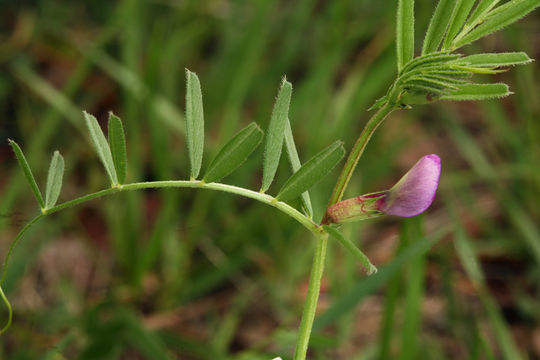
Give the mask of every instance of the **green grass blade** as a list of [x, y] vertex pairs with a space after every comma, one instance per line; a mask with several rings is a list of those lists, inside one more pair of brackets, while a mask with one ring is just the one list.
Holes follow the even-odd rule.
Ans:
[[[409, 261], [405, 280], [406, 284], [405, 310], [401, 341], [401, 349], [399, 359], [403, 360], [416, 359], [420, 357], [418, 340], [420, 327], [422, 298], [424, 291], [425, 267], [425, 262], [423, 254], [420, 254]], [[415, 243], [421, 239], [422, 235], [422, 216], [408, 219], [404, 219], [401, 235], [401, 241], [410, 245]]]
[[490, 12], [485, 21], [484, 21], [456, 42], [455, 47], [458, 48], [475, 41], [489, 34], [501, 29], [525, 16], [540, 5], [540, 0], [512, 0], [498, 7]]
[[509, 52], [507, 53], [488, 53], [471, 55], [460, 59], [460, 62], [463, 62], [470, 66], [483, 67], [504, 67], [516, 65], [530, 64], [533, 60], [526, 53], [522, 52]]
[[341, 141], [336, 141], [325, 149], [317, 154], [307, 162], [295, 173], [291, 176], [283, 186], [276, 198], [281, 201], [286, 201], [291, 200], [297, 197], [316, 183], [329, 173], [345, 155], [345, 150]]
[[109, 143], [110, 147], [115, 170], [119, 184], [123, 184], [125, 182], [127, 171], [127, 155], [125, 135], [121, 119], [111, 112], [109, 114], [108, 131]]
[[452, 43], [456, 36], [463, 27], [472, 8], [476, 0], [457, 0], [454, 10], [443, 45], [443, 50], [451, 50]]
[[[494, 193], [498, 195], [498, 200], [504, 210], [507, 217], [512, 223], [517, 230], [525, 244], [537, 263], [540, 264], [540, 232], [536, 226], [536, 222], [531, 215], [514, 196], [507, 193], [503, 190], [503, 186], [499, 181], [493, 184]], [[477, 175], [485, 179], [490, 179], [498, 178], [499, 176], [471, 135], [464, 131], [462, 127], [457, 124], [455, 117], [448, 117], [445, 123], [449, 133], [456, 144], [462, 155], [467, 161]], [[445, 114], [440, 115], [445, 117]]]
[[[286, 123], [285, 134], [285, 146], [287, 151], [289, 162], [291, 166], [293, 173], [295, 173], [301, 168], [301, 164], [295, 143], [289, 119], [288, 119]], [[313, 215], [313, 211], [310, 196], [308, 191], [304, 191], [301, 195], [302, 202], [305, 213], [310, 217], [314, 216]]]
[[446, 94], [441, 97], [442, 100], [463, 101], [476, 100], [482, 100], [499, 98], [507, 96], [511, 94], [507, 85], [500, 83], [495, 84], [465, 84], [460, 86], [458, 90], [454, 91], [453, 90], [450, 94]]
[[162, 95], [156, 94], [153, 96], [149, 96], [150, 90], [138, 76], [133, 71], [122, 64], [100, 49], [95, 47], [84, 47], [78, 43], [74, 45], [85, 55], [88, 60], [93, 62], [136, 99], [139, 101], [147, 101], [152, 109], [158, 115], [158, 119], [166, 126], [175, 133], [185, 135], [184, 117], [182, 113], [172, 102]]
[[375, 275], [363, 278], [358, 281], [345, 293], [340, 296], [330, 307], [327, 311], [316, 319], [314, 328], [317, 329], [334, 322], [335, 320], [344, 315], [356, 307], [356, 306], [362, 299], [371, 294], [386, 283], [389, 279], [401, 269], [404, 264], [427, 251], [440, 239], [447, 234], [452, 229], [445, 227], [427, 236], [423, 237], [396, 256], [391, 262], [380, 268]]
[[398, 72], [402, 69], [404, 65], [410, 61], [414, 56], [414, 0], [399, 0], [398, 3], [397, 17], [396, 36], [397, 56]]
[[14, 152], [19, 165], [22, 169], [27, 180], [29, 184], [41, 209], [45, 207], [45, 203], [41, 193], [33, 175], [33, 174], [24, 154], [18, 144], [14, 140], [9, 139], [8, 141]]
[[450, 22], [452, 13], [455, 5], [455, 1], [449, 0], [440, 0], [436, 8], [427, 30], [422, 49], [422, 55], [432, 53], [437, 51], [443, 39]]
[[292, 90], [292, 84], [286, 81], [286, 78], [284, 77], [281, 84], [276, 101], [274, 105], [269, 125], [267, 130], [263, 164], [263, 177], [261, 191], [264, 192], [269, 188], [274, 178], [279, 162], [281, 154], [286, 124], [288, 118], [288, 114]]
[[14, 62], [10, 68], [14, 76], [20, 80], [20, 81], [48, 104], [55, 109], [79, 130], [83, 131], [84, 127], [80, 123], [80, 111], [70, 99], [47, 81], [27, 65], [23, 62]]
[[377, 268], [371, 263], [369, 259], [353, 242], [346, 238], [336, 229], [330, 226], [325, 225], [323, 228], [348, 251], [359, 261], [366, 271], [367, 275], [371, 275], [377, 273]]
[[508, 359], [519, 359], [523, 358], [519, 351], [514, 341], [510, 330], [507, 326], [504, 318], [490, 292], [486, 285], [484, 275], [473, 248], [471, 245], [467, 235], [462, 228], [458, 228], [455, 234], [455, 238], [454, 242], [457, 254], [467, 274], [477, 291], [481, 301], [486, 311], [491, 324], [493, 326], [494, 334], [501, 351], [504, 355], [503, 358]]
[[113, 186], [117, 186], [118, 182], [110, 148], [101, 128], [96, 118], [92, 115], [84, 111], [84, 116], [91, 138], [92, 142], [105, 169]]
[[121, 338], [132, 347], [138, 350], [138, 351], [144, 359], [155, 360], [167, 360], [171, 358], [167, 348], [158, 334], [147, 329], [134, 314], [125, 308], [120, 308], [115, 311], [118, 322], [123, 326], [122, 330]]
[[239, 167], [259, 145], [263, 137], [263, 133], [256, 123], [251, 123], [234, 136], [219, 152], [210, 165], [203, 179], [204, 181], [209, 183], [218, 181], [228, 175]]
[[47, 179], [45, 201], [45, 207], [46, 209], [54, 207], [56, 203], [60, 193], [62, 186], [62, 182], [64, 170], [64, 159], [58, 151], [55, 151], [52, 158], [49, 169]]
[[53, 347], [49, 350], [46, 353], [41, 360], [57, 360], [64, 359], [62, 353], [68, 345], [74, 341], [76, 337], [75, 335], [75, 331], [70, 331], [63, 337], [59, 341], [55, 343]]
[[188, 149], [191, 166], [191, 178], [196, 179], [199, 174], [202, 162], [204, 146], [204, 118], [202, 96], [200, 82], [196, 74], [186, 69], [186, 133]]
[[[378, 354], [377, 359], [390, 359], [392, 338], [400, 334], [394, 331], [395, 321], [395, 314], [398, 307], [398, 299], [401, 299], [402, 295], [401, 280], [401, 273], [396, 273], [389, 280], [385, 290], [384, 308], [381, 321], [381, 329], [378, 338]], [[402, 251], [404, 247], [401, 242], [396, 253], [398, 253]]]

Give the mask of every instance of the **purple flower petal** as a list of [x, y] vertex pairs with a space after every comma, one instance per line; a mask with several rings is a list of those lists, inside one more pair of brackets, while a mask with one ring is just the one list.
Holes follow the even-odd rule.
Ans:
[[434, 154], [423, 156], [390, 190], [372, 193], [341, 201], [329, 207], [326, 212], [324, 222], [327, 223], [342, 223], [367, 219], [380, 216], [384, 214], [393, 215], [403, 217], [411, 217], [419, 214], [425, 211], [432, 203], [438, 186], [441, 168], [440, 158]]
[[383, 201], [381, 201], [379, 210], [387, 214], [403, 217], [411, 217], [419, 214], [425, 211], [431, 204], [435, 196], [436, 190], [438, 186], [441, 168], [440, 158], [434, 154], [423, 156], [389, 191]]

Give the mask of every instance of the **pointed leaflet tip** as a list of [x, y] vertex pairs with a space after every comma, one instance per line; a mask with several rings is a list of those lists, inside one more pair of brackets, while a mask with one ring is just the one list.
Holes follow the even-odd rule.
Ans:
[[12, 148], [14, 152], [19, 165], [22, 169], [25, 176], [41, 209], [45, 207], [45, 203], [43, 199], [42, 195], [36, 182], [30, 167], [21, 149], [18, 144], [14, 141], [8, 138], [8, 143]]
[[366, 272], [368, 276], [374, 274], [377, 272], [377, 268], [371, 263], [369, 259], [353, 242], [349, 240], [345, 237], [336, 229], [330, 226], [323, 225], [323, 227], [332, 237], [343, 245], [356, 259], [360, 261]]
[[110, 147], [104, 134], [97, 120], [94, 116], [90, 114], [85, 111], [83, 112], [87, 127], [90, 133], [92, 142], [99, 156], [108, 175], [111, 182], [112, 186], [116, 186], [118, 183], [117, 175], [115, 169]]

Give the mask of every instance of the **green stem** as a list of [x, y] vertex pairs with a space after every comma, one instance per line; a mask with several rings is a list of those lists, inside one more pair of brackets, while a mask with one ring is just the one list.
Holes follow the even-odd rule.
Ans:
[[355, 168], [369, 141], [371, 137], [377, 128], [390, 113], [396, 109], [392, 102], [386, 102], [368, 121], [365, 126], [353, 147], [346, 161], [337, 181], [332, 194], [330, 198], [328, 206], [335, 204], [341, 200]]
[[171, 180], [165, 181], [144, 182], [127, 184], [89, 194], [73, 200], [68, 201], [45, 210], [45, 214], [50, 214], [82, 203], [94, 199], [119, 192], [155, 188], [194, 188], [207, 189], [230, 193], [253, 199], [276, 208], [293, 218], [313, 233], [317, 235], [323, 232], [322, 228], [300, 212], [286, 203], [279, 201], [275, 198], [269, 195], [235, 186], [219, 183], [207, 183], [197, 180]]
[[6, 255], [2, 269], [2, 274], [0, 278], [0, 286], [4, 283], [6, 275], [8, 263], [11, 255], [14, 249], [18, 242], [29, 229], [38, 221], [45, 215], [41, 214], [32, 219], [29, 223], [26, 224], [23, 228], [17, 235], [13, 242], [11, 244]]
[[18, 242], [29, 229], [39, 220], [45, 215], [41, 214], [33, 218], [29, 223], [28, 222], [18, 234], [10, 246], [6, 255], [2, 269], [2, 274], [0, 278], [0, 297], [6, 306], [8, 313], [8, 319], [4, 327], [0, 329], [0, 336], [11, 326], [12, 320], [12, 309], [11, 305], [9, 301], [5, 295], [3, 290], [1, 286], [5, 280], [9, 259], [15, 247]]
[[[307, 297], [305, 304], [301, 322], [295, 351], [294, 360], [305, 360], [318, 301], [326, 254], [328, 238], [328, 234], [326, 232], [318, 236], [319, 239], [313, 261], [313, 266], [311, 271]], [[395, 108], [393, 102], [387, 101], [367, 122], [359, 137], [353, 147], [334, 188], [328, 207], [340, 201], [349, 182], [353, 172], [371, 137], [377, 128], [383, 121]], [[321, 223], [326, 224], [326, 215]]]
[[7, 321], [5, 326], [1, 329], [0, 330], [0, 335], [2, 335], [10, 326], [12, 322], [12, 308], [10, 303], [5, 295], [3, 290], [1, 286], [0, 287], [0, 296], [5, 304], [8, 310], [8, 321]]
[[320, 291], [321, 282], [323, 274], [328, 240], [328, 234], [323, 232], [318, 238], [310, 276], [307, 295], [299, 329], [299, 333], [295, 349], [294, 360], [305, 360], [306, 356], [315, 315]]

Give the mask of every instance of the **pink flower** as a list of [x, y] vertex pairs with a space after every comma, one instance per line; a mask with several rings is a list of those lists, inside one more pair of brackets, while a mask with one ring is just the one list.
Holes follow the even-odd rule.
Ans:
[[331, 206], [327, 210], [327, 217], [329, 223], [342, 223], [366, 219], [383, 215], [385, 214], [403, 217], [411, 217], [419, 214], [425, 211], [432, 203], [438, 186], [441, 168], [440, 158], [434, 154], [423, 156], [390, 190], [363, 195], [342, 201]]

